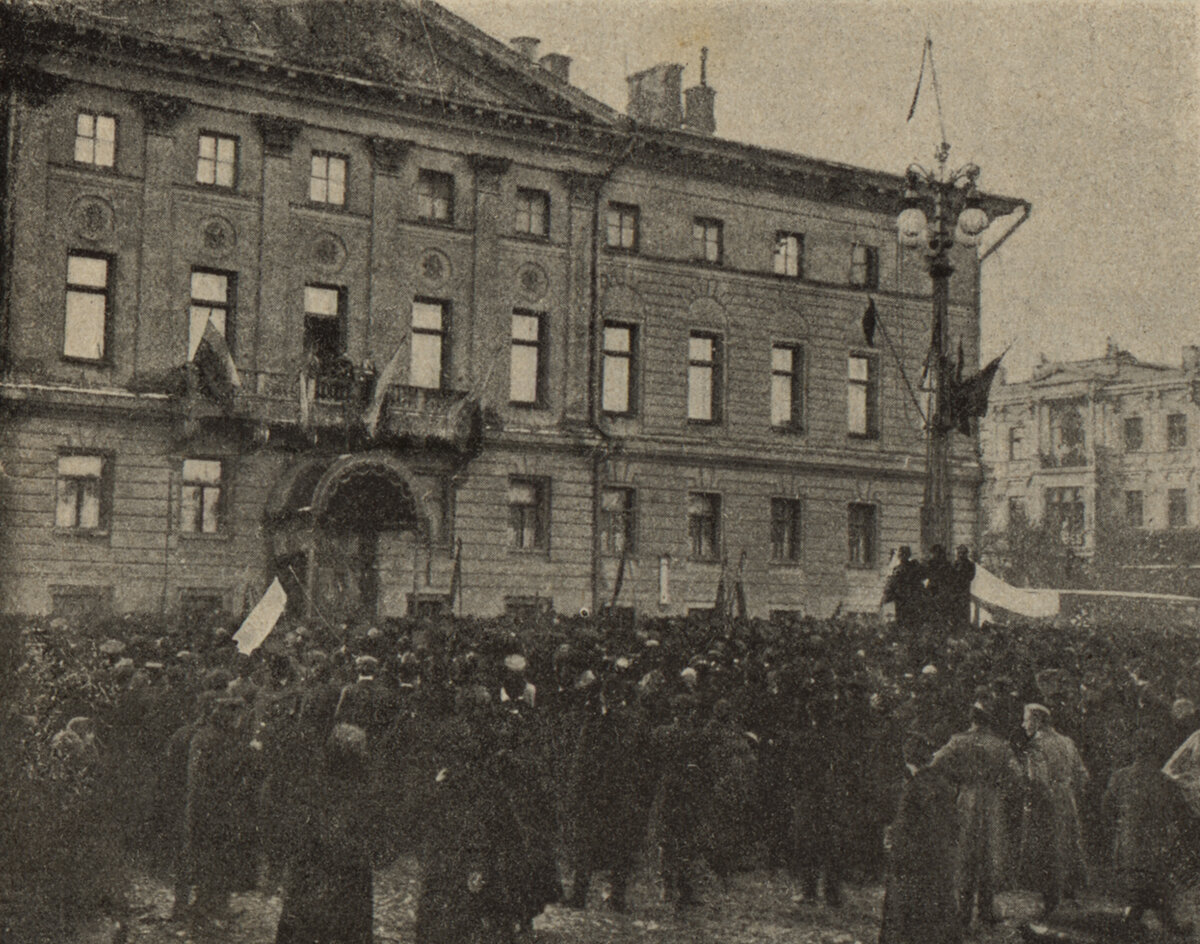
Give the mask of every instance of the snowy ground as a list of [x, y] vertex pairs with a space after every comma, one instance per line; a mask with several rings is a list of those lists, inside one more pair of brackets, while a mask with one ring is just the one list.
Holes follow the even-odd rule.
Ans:
[[[704, 904], [680, 917], [662, 900], [659, 886], [647, 875], [632, 889], [630, 913], [621, 916], [603, 907], [603, 884], [597, 881], [588, 910], [583, 913], [552, 905], [534, 924], [537, 944], [649, 944], [748, 944], [794, 942], [798, 944], [875, 944], [883, 890], [876, 888], [847, 889], [846, 903], [839, 909], [795, 901], [795, 890], [783, 876], [757, 872], [736, 876], [727, 889], [710, 882], [704, 889]], [[280, 906], [278, 897], [256, 893], [233, 897], [233, 916], [226, 925], [199, 935], [169, 921], [171, 891], [155, 882], [144, 879], [136, 884], [133, 900], [135, 916], [127, 939], [138, 944], [164, 944], [226, 942], [233, 944], [271, 944]], [[376, 940], [382, 944], [412, 941], [417, 885], [416, 864], [406, 860], [376, 877]], [[976, 934], [972, 939], [987, 944], [1006, 944], [1022, 940], [1021, 926], [1030, 921], [1038, 909], [1034, 895], [1008, 893], [999, 898], [1006, 920], [1002, 925]], [[1113, 904], [1093, 900], [1066, 904], [1062, 910], [1062, 927], [1085, 913], [1112, 919], [1117, 911]], [[1141, 939], [1147, 941], [1166, 940], [1150, 926]], [[1086, 935], [1089, 940], [1111, 940], [1112, 931]], [[1194, 895], [1188, 902], [1186, 918], [1196, 915]]]

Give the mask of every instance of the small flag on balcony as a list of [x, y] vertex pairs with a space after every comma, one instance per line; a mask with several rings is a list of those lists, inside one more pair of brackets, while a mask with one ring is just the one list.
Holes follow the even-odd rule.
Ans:
[[874, 347], [874, 339], [878, 321], [878, 315], [875, 303], [873, 297], [871, 297], [862, 320], [862, 327], [864, 338], [869, 347]]
[[373, 438], [377, 428], [381, 411], [389, 388], [396, 383], [400, 373], [404, 351], [408, 338], [407, 333], [401, 339], [391, 359], [375, 380], [375, 386], [371, 401], [363, 416], [363, 421], [368, 437]]
[[946, 428], [955, 428], [964, 435], [971, 436], [971, 419], [986, 416], [991, 386], [1004, 354], [1001, 354], [986, 365], [979, 373], [964, 379], [961, 378], [961, 359], [958, 376], [950, 381], [948, 396], [949, 413], [945, 422]]
[[203, 390], [227, 409], [232, 406], [235, 391], [241, 386], [240, 378], [234, 361], [223, 334], [215, 325], [210, 317], [192, 359], [200, 375]]

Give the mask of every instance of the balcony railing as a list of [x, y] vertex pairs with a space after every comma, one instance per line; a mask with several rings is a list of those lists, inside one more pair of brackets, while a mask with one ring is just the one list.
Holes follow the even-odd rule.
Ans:
[[1041, 453], [1039, 456], [1041, 469], [1060, 468], [1086, 467], [1089, 463], [1089, 458], [1085, 450], [1081, 447], [1074, 448], [1053, 454]]

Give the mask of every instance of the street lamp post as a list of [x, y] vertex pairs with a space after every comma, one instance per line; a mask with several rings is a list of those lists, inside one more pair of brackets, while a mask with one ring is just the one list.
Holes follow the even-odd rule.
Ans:
[[943, 141], [935, 152], [938, 168], [932, 172], [915, 163], [908, 167], [903, 207], [898, 217], [899, 241], [906, 247], [927, 246], [926, 263], [932, 282], [933, 321], [928, 369], [933, 381], [933, 403], [927, 423], [927, 466], [921, 514], [921, 544], [926, 555], [937, 544], [949, 550], [952, 542], [952, 501], [949, 474], [950, 456], [949, 441], [953, 426], [949, 396], [951, 373], [948, 355], [950, 350], [949, 281], [954, 270], [950, 260], [950, 250], [956, 244], [975, 246], [989, 222], [976, 189], [980, 170], [974, 163], [948, 172], [949, 144]]

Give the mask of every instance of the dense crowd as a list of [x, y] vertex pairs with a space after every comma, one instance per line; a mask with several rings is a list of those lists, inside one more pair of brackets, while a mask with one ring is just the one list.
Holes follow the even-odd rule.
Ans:
[[[1169, 896], [1186, 864], [1178, 850], [1191, 834], [1187, 811], [1147, 825], [1144, 793], [1171, 789], [1152, 775], [1197, 726], [1200, 645], [1192, 634], [1085, 625], [946, 626], [935, 647], [900, 624], [849, 620], [623, 621], [603, 619], [518, 624], [511, 621], [409, 621], [357, 627], [280, 626], [253, 656], [238, 655], [227, 621], [207, 620], [167, 627], [137, 620], [100, 627], [26, 626], [0, 721], [9, 794], [29, 800], [7, 812], [4, 889], [30, 860], [45, 897], [54, 869], [85, 861], [104, 880], [91, 905], [121, 911], [123, 862], [171, 876], [178, 920], [220, 930], [232, 892], [266, 886], [283, 891], [277, 941], [370, 941], [372, 871], [402, 854], [415, 855], [423, 868], [416, 937], [421, 942], [518, 939], [549, 902], [586, 908], [593, 876], [607, 872], [605, 906], [622, 911], [635, 866], [655, 863], [666, 894], [683, 910], [702, 896], [702, 876], [766, 867], [789, 870], [802, 894], [838, 906], [845, 884], [888, 879], [883, 940], [958, 940], [972, 919], [998, 920], [993, 894], [1012, 881], [1042, 893], [1047, 913], [1098, 874], [1126, 875], [1119, 854], [1159, 822], [1156, 857], [1123, 886], [1135, 920], [1149, 907], [1173, 924]], [[29, 842], [39, 811], [65, 798], [78, 814], [53, 813], [69, 851], [49, 862], [55, 842]], [[927, 893], [940, 880], [944, 901]]]

